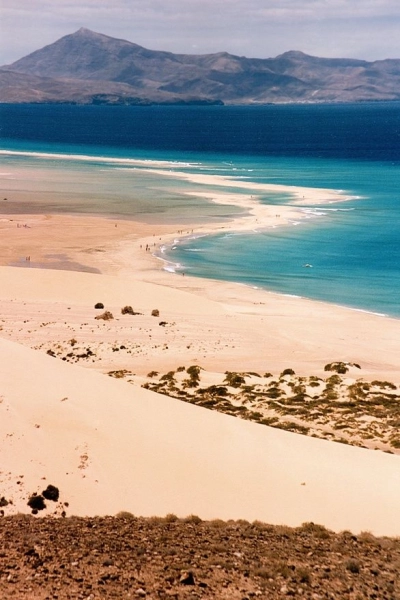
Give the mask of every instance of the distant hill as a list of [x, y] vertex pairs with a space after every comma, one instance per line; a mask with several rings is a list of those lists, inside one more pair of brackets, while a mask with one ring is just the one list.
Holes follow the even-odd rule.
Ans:
[[64, 102], [91, 104], [168, 104], [173, 103], [240, 104], [343, 102], [400, 100], [400, 58], [372, 62], [352, 59], [328, 59], [309, 56], [301, 52], [291, 51], [270, 59], [254, 59], [232, 55], [224, 52], [205, 55], [191, 55], [149, 50], [138, 45], [81, 28], [80, 30], [13, 63], [0, 68], [0, 102]]

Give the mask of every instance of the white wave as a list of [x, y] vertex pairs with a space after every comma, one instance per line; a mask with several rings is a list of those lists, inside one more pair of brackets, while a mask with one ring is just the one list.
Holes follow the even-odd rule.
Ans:
[[281, 294], [286, 297], [297, 298], [303, 298], [302, 296], [293, 294], [289, 294], [285, 293], [287, 294]]
[[357, 308], [353, 307], [346, 307], [349, 308], [351, 310], [358, 312], [360, 312], [377, 316], [382, 317], [388, 317], [388, 315], [384, 313], [382, 313], [371, 311], [364, 309]]
[[67, 154], [40, 152], [21, 151], [5, 150], [0, 150], [0, 155], [7, 156], [22, 156], [41, 159], [48, 159], [64, 161], [68, 160], [72, 161], [95, 162], [118, 164], [126, 164], [152, 166], [168, 166], [191, 167], [196, 166], [193, 164], [184, 162], [143, 159], [123, 158], [78, 154]]

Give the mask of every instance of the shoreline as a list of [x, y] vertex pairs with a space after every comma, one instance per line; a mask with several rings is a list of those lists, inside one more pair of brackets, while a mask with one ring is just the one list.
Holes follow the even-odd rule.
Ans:
[[[361, 363], [363, 367], [362, 376], [400, 380], [400, 371], [396, 354], [400, 349], [400, 320], [363, 310], [257, 288], [246, 284], [193, 277], [170, 272], [160, 266], [161, 258], [154, 254], [155, 249], [183, 235], [198, 235], [237, 229], [235, 222], [195, 227], [188, 230], [188, 225], [168, 225], [146, 224], [125, 220], [106, 219], [102, 217], [51, 215], [31, 216], [15, 215], [13, 220], [1, 219], [0, 265], [10, 264], [10, 255], [4, 253], [5, 248], [14, 252], [14, 259], [23, 257], [22, 250], [16, 242], [30, 241], [24, 246], [26, 254], [30, 248], [30, 261], [20, 260], [19, 264], [28, 267], [29, 271], [46, 270], [91, 271], [106, 279], [110, 276], [122, 281], [155, 285], [156, 297], [166, 289], [191, 295], [196, 305], [203, 300], [218, 305], [228, 319], [236, 318], [247, 322], [228, 326], [238, 330], [237, 336], [243, 349], [230, 341], [222, 351], [209, 341], [204, 345], [195, 333], [197, 352], [193, 352], [191, 360], [207, 368], [218, 370], [260, 370], [265, 365], [277, 372], [290, 367], [306, 374], [323, 371], [324, 364], [337, 360]], [[143, 374], [150, 369], [150, 342], [142, 339], [143, 346], [148, 348], [149, 358], [136, 367], [137, 372]], [[216, 329], [216, 336], [229, 341], [229, 332], [218, 320], [213, 325]], [[243, 228], [253, 227], [255, 214], [238, 218]], [[178, 367], [172, 356], [163, 356], [166, 368]], [[282, 210], [279, 220], [284, 226], [292, 209], [288, 207], [288, 212]], [[261, 207], [269, 211], [270, 223], [275, 225], [275, 207]], [[266, 342], [261, 334], [264, 327], [268, 333], [268, 350], [263, 349]], [[190, 328], [200, 326], [201, 318], [196, 323], [186, 324]], [[252, 328], [257, 339], [253, 348]], [[34, 247], [42, 253], [37, 260]], [[377, 329], [380, 334], [374, 345]], [[64, 234], [67, 229], [69, 233], [68, 239]], [[25, 223], [29, 227], [17, 226]]]
[[[188, 225], [158, 225], [88, 216], [36, 215], [14, 215], [12, 220], [0, 219], [0, 264], [29, 255], [25, 268], [0, 266], [0, 344], [2, 468], [1, 480], [4, 498], [13, 502], [5, 507], [6, 515], [30, 512], [26, 501], [49, 483], [60, 489], [63, 505], [48, 503], [44, 515], [114, 515], [123, 510], [142, 516], [174, 514], [183, 517], [193, 513], [204, 519], [247, 519], [294, 526], [313, 521], [335, 530], [368, 531], [388, 535], [399, 535], [396, 508], [400, 500], [399, 457], [379, 450], [365, 449], [269, 427], [200, 407], [141, 387], [141, 380], [156, 369], [160, 375], [195, 365], [204, 370], [204, 384], [217, 385], [226, 372], [272, 372], [275, 379], [286, 368], [294, 369], [296, 376], [323, 377], [325, 364], [340, 361], [360, 364], [343, 382], [379, 380], [400, 383], [400, 321], [233, 283], [196, 278], [166, 272], [146, 245], [152, 248], [188, 229]], [[109, 320], [98, 319], [102, 312], [94, 308], [98, 301], [114, 316]], [[113, 375], [124, 371], [136, 378], [134, 385]], [[135, 314], [123, 314], [122, 307], [131, 306]], [[78, 271], [82, 265], [97, 272]]]

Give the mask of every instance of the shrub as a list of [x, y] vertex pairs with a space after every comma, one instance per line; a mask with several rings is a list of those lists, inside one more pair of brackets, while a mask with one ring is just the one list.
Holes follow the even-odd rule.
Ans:
[[164, 375], [160, 378], [160, 381], [175, 381], [174, 377], [175, 373], [175, 371], [170, 371]]
[[114, 319], [113, 314], [109, 311], [105, 311], [105, 312], [95, 317], [96, 320], [101, 320], [99, 319], [106, 320], [110, 320]]
[[194, 378], [199, 377], [200, 371], [201, 371], [201, 367], [197, 365], [192, 365], [186, 369], [186, 371], [190, 376]]
[[120, 369], [122, 370], [111, 371], [107, 373], [110, 377], [119, 378], [123, 378], [127, 375], [128, 371], [125, 369]]
[[186, 369], [186, 371], [190, 377], [190, 378], [183, 381], [184, 386], [192, 388], [193, 387], [197, 387], [199, 383], [200, 379], [199, 375], [201, 370], [201, 367], [197, 365], [192, 365]]
[[156, 371], [154, 370], [150, 372], [147, 375], [147, 377], [152, 378], [156, 376], [158, 376], [159, 373]]
[[126, 306], [121, 309], [121, 314], [128, 314], [133, 315], [138, 314], [140, 313], [135, 313], [132, 307], [130, 306]]
[[311, 582], [311, 576], [310, 572], [307, 568], [301, 567], [299, 567], [296, 571], [296, 580], [300, 583], [310, 584]]
[[326, 379], [327, 388], [328, 386], [331, 387], [333, 387], [334, 385], [338, 385], [343, 382], [339, 376], [340, 375], [333, 375]]
[[328, 529], [322, 525], [311, 522], [304, 522], [299, 529], [299, 531], [311, 534], [312, 535], [317, 538], [326, 539], [330, 537], [330, 533]]
[[327, 371], [333, 371], [340, 374], [346, 374], [349, 370], [347, 365], [343, 362], [333, 362], [326, 365], [325, 364], [324, 370]]
[[171, 513], [168, 513], [165, 517], [165, 519], [164, 519], [166, 523], [173, 523], [177, 521], [178, 519], [178, 518], [175, 514]]
[[358, 574], [360, 571], [360, 565], [357, 561], [350, 559], [345, 565], [347, 570], [354, 574]]
[[394, 390], [397, 390], [396, 385], [393, 384], [393, 383], [386, 381], [381, 381], [375, 380], [371, 382], [371, 385], [374, 386], [379, 387], [384, 389], [387, 388]]
[[121, 511], [116, 514], [117, 519], [118, 518], [128, 520], [135, 520], [136, 518], [131, 512], [127, 511]]
[[289, 368], [288, 368], [281, 372], [280, 378], [281, 377], [284, 377], [286, 375], [295, 375], [295, 371], [293, 369]]
[[259, 577], [263, 579], [267, 579], [271, 578], [272, 575], [270, 570], [264, 567], [256, 567], [253, 572], [256, 577]]
[[228, 391], [226, 387], [224, 386], [212, 385], [202, 390], [199, 390], [199, 392], [205, 392], [211, 395], [212, 396], [222, 396], [224, 397], [228, 395]]
[[198, 524], [202, 523], [202, 519], [199, 516], [195, 515], [188, 515], [184, 520], [185, 523]]
[[219, 518], [215, 519], [214, 519], [208, 522], [209, 526], [216, 529], [223, 529], [227, 527], [227, 526], [226, 522], [221, 519], [217, 519]]
[[245, 384], [245, 380], [243, 376], [240, 374], [234, 372], [230, 372], [226, 371], [225, 374], [226, 376], [223, 382], [228, 384], [229, 386], [237, 388], [244, 384]]

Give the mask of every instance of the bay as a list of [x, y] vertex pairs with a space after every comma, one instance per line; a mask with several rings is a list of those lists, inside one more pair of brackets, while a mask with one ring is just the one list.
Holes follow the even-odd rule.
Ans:
[[[186, 237], [165, 252], [169, 265], [196, 276], [222, 279], [394, 316], [400, 316], [400, 103], [378, 103], [374, 104], [237, 107], [101, 107], [26, 105], [0, 105], [2, 173], [18, 173], [18, 181], [2, 176], [1, 182], [4, 193], [17, 195], [19, 209], [34, 212], [45, 211], [109, 215], [146, 220], [212, 222], [236, 216], [237, 209], [206, 202], [202, 196], [204, 186], [173, 177], [173, 173], [224, 175], [232, 180], [231, 192], [246, 193], [235, 187], [235, 181], [331, 188], [352, 196], [350, 201], [312, 207], [312, 218], [294, 222], [287, 227], [263, 230], [250, 234]], [[293, 202], [287, 194], [259, 194], [259, 201], [279, 205]]]

